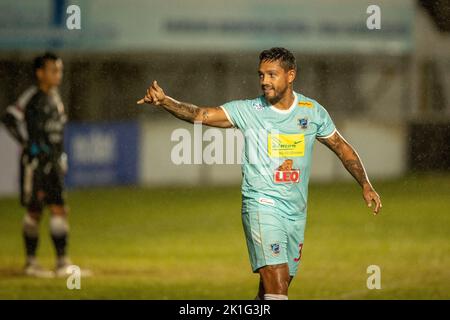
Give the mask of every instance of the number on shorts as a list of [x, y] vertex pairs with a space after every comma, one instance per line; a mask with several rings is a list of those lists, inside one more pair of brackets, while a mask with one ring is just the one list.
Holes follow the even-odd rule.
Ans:
[[299, 256], [298, 258], [294, 258], [294, 260], [295, 262], [299, 262], [301, 258], [302, 253], [303, 243], [300, 243], [299, 246]]

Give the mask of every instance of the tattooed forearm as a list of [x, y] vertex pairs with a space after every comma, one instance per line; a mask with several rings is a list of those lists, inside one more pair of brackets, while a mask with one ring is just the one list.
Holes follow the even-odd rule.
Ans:
[[207, 122], [207, 121], [209, 117], [208, 109], [207, 111], [206, 109], [201, 112], [202, 118], [201, 116], [202, 122]]
[[363, 187], [369, 184], [369, 182], [364, 168], [362, 163], [357, 154], [353, 151], [353, 153], [355, 157], [354, 159], [341, 159], [342, 163], [343, 161], [344, 166], [351, 175], [357, 180], [359, 184]]
[[354, 149], [342, 138], [338, 132], [331, 137], [326, 139], [319, 139], [320, 142], [324, 144], [336, 154], [342, 162], [347, 171], [349, 172], [362, 187], [370, 187], [370, 183], [367, 176], [365, 169], [358, 155]]
[[217, 109], [220, 107], [210, 108], [201, 108], [189, 103], [181, 102], [175, 100], [170, 98], [168, 98], [162, 105], [165, 109], [176, 117], [182, 120], [193, 123], [196, 122], [200, 122], [204, 124], [208, 124], [208, 120], [210, 119], [210, 114], [209, 110]]
[[201, 111], [200, 108], [192, 104], [177, 101], [173, 99], [169, 99], [164, 102], [162, 106], [169, 112], [179, 119], [190, 122], [192, 123], [198, 119], [198, 116]]

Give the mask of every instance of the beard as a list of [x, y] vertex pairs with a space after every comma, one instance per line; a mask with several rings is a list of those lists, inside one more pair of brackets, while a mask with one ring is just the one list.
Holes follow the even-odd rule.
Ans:
[[272, 89], [274, 93], [275, 94], [271, 97], [267, 96], [266, 92], [264, 92], [264, 88], [263, 87], [264, 96], [268, 102], [269, 102], [273, 105], [274, 105], [280, 101], [284, 96], [288, 88], [289, 87], [285, 87], [282, 91], [276, 91], [275, 88], [271, 87], [270, 89]]

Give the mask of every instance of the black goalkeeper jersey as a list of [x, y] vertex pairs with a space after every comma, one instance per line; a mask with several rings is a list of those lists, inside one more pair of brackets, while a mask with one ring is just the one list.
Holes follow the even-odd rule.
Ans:
[[61, 99], [57, 90], [52, 90], [47, 94], [33, 86], [27, 90], [20, 96], [15, 105], [9, 106], [2, 119], [8, 130], [11, 134], [24, 148], [24, 152], [32, 158], [37, 157], [46, 161], [57, 161], [63, 152], [64, 125], [66, 121], [66, 117]]

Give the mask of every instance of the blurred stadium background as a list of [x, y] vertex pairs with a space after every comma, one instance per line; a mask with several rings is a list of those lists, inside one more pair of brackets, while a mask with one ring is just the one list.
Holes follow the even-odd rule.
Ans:
[[[357, 149], [377, 190], [384, 202], [382, 215], [374, 219], [363, 203], [357, 186], [335, 156], [321, 145], [316, 144], [311, 179], [308, 223], [302, 266], [290, 292], [291, 299], [370, 299], [450, 298], [450, 36], [450, 6], [447, 1], [283, 0], [171, 1], [65, 0], [25, 1], [0, 0], [0, 111], [4, 111], [33, 81], [31, 63], [34, 56], [46, 50], [56, 51], [64, 60], [65, 71], [61, 92], [69, 117], [65, 140], [69, 161], [67, 181], [71, 227], [70, 252], [75, 263], [93, 270], [96, 276], [82, 280], [82, 290], [67, 290], [64, 279], [52, 280], [29, 279], [22, 276], [23, 250], [20, 228], [23, 211], [17, 201], [19, 149], [0, 126], [0, 299], [32, 298], [251, 299], [255, 293], [258, 278], [251, 274], [240, 218], [240, 165], [175, 165], [169, 156], [176, 143], [170, 139], [176, 128], [186, 128], [194, 135], [192, 127], [153, 107], [134, 105], [154, 78], [169, 96], [201, 105], [218, 105], [231, 100], [258, 96], [257, 56], [262, 49], [283, 46], [293, 51], [298, 59], [299, 73], [294, 89], [317, 100], [327, 108], [342, 133]], [[379, 264], [382, 274], [382, 290], [368, 290], [366, 267]], [[53, 252], [43, 223], [39, 256], [43, 264], [53, 266]], [[369, 30], [366, 26], [367, 8], [372, 3], [381, 7], [381, 30]], [[81, 10], [81, 30], [67, 30], [67, 6], [77, 4]]]

